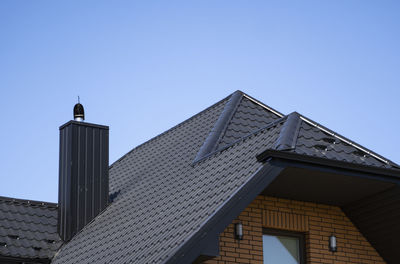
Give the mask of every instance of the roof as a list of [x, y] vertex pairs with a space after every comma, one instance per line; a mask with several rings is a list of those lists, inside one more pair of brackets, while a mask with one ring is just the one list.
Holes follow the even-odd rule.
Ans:
[[114, 201], [69, 242], [63, 245], [54, 258], [52, 263], [128, 263], [134, 261], [138, 263], [172, 263], [182, 251], [186, 247], [192, 243], [194, 238], [207, 236], [204, 228], [222, 212], [232, 200], [261, 171], [266, 170], [262, 160], [255, 158], [268, 150], [305, 157], [310, 157], [360, 166], [365, 169], [374, 168], [381, 171], [400, 172], [398, 165], [316, 123], [297, 113], [285, 116], [242, 92], [238, 91], [180, 124], [132, 150], [109, 167], [110, 191]]
[[11, 259], [34, 259], [40, 262], [52, 258], [62, 243], [57, 232], [57, 204], [17, 199], [4, 197], [0, 197], [0, 259], [3, 257], [8, 257]]
[[[220, 150], [229, 145], [258, 130], [279, 119], [287, 119], [280, 135], [273, 149], [281, 151], [291, 152], [299, 154], [365, 165], [386, 168], [400, 168], [398, 164], [384, 158], [370, 150], [309, 119], [306, 117], [294, 112], [286, 116], [246, 95], [237, 90], [231, 97], [230, 101], [236, 101], [237, 107], [232, 111], [230, 119], [221, 121], [221, 117], [217, 122], [215, 126], [221, 126], [218, 122], [224, 122], [225, 129], [219, 131], [218, 141], [212, 142], [208, 138], [196, 158], [197, 161], [216, 150]], [[211, 132], [209, 137], [216, 137]], [[207, 154], [202, 150], [207, 149]], [[211, 144], [215, 147], [206, 146]]]

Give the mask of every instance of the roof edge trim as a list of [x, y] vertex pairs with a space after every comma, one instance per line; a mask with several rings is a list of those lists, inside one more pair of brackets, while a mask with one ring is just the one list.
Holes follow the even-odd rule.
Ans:
[[331, 167], [355, 171], [377, 175], [389, 177], [400, 183], [400, 170], [397, 170], [359, 164], [346, 162], [338, 160], [333, 160], [329, 159], [305, 155], [289, 152], [280, 151], [269, 149], [256, 156], [258, 161], [262, 162], [271, 158], [279, 158], [293, 161], [297, 161], [302, 162]]
[[170, 258], [162, 263], [167, 264], [192, 263], [201, 253], [204, 242], [210, 241], [208, 236], [218, 236], [234, 219], [274, 180], [277, 178], [284, 168], [283, 166], [267, 163], [259, 167], [253, 175], [248, 178], [224, 203], [217, 208], [213, 214], [209, 216], [199, 228], [174, 252]]
[[364, 152], [378, 160], [389, 165], [400, 168], [400, 165], [397, 164], [368, 149], [341, 135], [325, 127], [318, 123], [311, 120], [306, 117], [300, 115], [300, 118], [305, 122], [309, 124], [338, 139], [350, 145], [363, 152]]
[[259, 105], [260, 106], [277, 115], [280, 117], [282, 117], [285, 115], [276, 110], [268, 106], [254, 98], [244, 93], [243, 94], [244, 98], [245, 97], [254, 103]]

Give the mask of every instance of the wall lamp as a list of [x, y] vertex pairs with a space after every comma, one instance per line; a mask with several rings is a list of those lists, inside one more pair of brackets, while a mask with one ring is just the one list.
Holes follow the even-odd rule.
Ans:
[[243, 227], [242, 223], [238, 222], [240, 223], [236, 223], [235, 226], [235, 238], [239, 240], [242, 240], [243, 238]]
[[329, 250], [332, 252], [336, 252], [337, 250], [337, 245], [336, 236], [332, 235], [329, 238]]

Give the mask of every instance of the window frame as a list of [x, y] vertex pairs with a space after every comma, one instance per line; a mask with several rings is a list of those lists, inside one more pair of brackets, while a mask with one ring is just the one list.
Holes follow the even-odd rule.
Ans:
[[[299, 246], [300, 260], [300, 264], [305, 264], [306, 262], [306, 250], [305, 237], [305, 233], [292, 231], [278, 229], [264, 228], [263, 229], [263, 235], [283, 236], [298, 238], [299, 240]], [[264, 251], [264, 243], [263, 245], [263, 253]]]

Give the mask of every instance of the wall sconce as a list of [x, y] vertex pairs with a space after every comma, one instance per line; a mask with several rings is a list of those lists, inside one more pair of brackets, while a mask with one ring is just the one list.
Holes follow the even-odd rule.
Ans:
[[329, 250], [332, 252], [336, 252], [337, 250], [337, 244], [336, 237], [333, 235], [332, 234], [329, 238]]
[[240, 223], [235, 224], [235, 238], [239, 240], [242, 240], [243, 238], [243, 227], [242, 223], [238, 222]]

